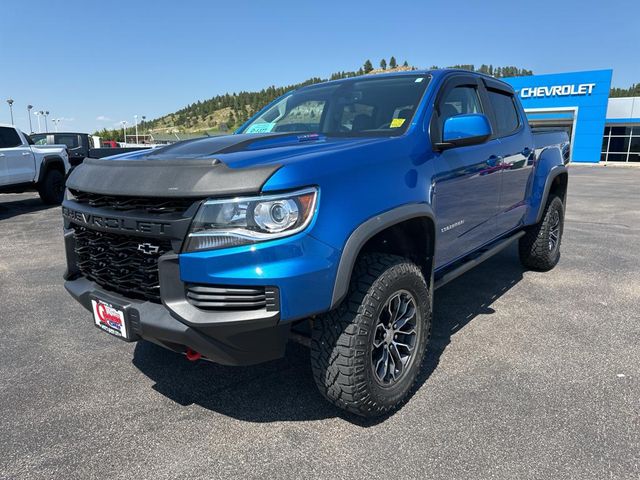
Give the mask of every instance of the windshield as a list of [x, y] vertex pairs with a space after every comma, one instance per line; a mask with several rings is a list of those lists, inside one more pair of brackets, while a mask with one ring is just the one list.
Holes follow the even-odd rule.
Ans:
[[429, 82], [429, 76], [422, 74], [372, 78], [354, 79], [308, 87], [290, 93], [252, 119], [239, 133], [298, 132], [320, 133], [332, 136], [380, 136], [399, 135], [405, 132]]

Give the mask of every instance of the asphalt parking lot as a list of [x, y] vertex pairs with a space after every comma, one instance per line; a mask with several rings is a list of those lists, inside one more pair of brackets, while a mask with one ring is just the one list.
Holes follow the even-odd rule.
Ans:
[[231, 368], [203, 362], [189, 363], [183, 357], [147, 343], [126, 344], [93, 328], [90, 315], [68, 296], [61, 285], [64, 264], [60, 209], [44, 207], [35, 194], [0, 195], [0, 403], [2, 407], [0, 434], [0, 478], [448, 478], [455, 479], [640, 478], [640, 168], [572, 167], [561, 262], [555, 270], [546, 274], [523, 271], [514, 246], [438, 291], [435, 296], [435, 330], [416, 393], [399, 412], [380, 421], [364, 421], [341, 414], [320, 397], [313, 382], [305, 347], [291, 343], [284, 359], [255, 367]]

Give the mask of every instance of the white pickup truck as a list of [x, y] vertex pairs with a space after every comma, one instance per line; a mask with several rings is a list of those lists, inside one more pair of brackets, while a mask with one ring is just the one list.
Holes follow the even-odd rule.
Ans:
[[65, 145], [48, 145], [38, 146], [34, 145], [30, 137], [13, 126], [0, 124], [0, 193], [14, 193], [36, 188], [43, 202], [47, 204], [61, 204], [63, 197], [66, 177], [71, 168], [66, 147]]

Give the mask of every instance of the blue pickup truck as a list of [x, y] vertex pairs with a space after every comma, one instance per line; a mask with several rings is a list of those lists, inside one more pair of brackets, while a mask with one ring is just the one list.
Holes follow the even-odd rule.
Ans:
[[364, 76], [312, 85], [286, 94], [257, 113], [233, 135], [192, 140], [157, 149], [101, 159], [86, 159], [69, 177], [63, 207], [67, 264], [65, 289], [91, 312], [95, 326], [126, 341], [147, 340], [196, 360], [200, 358], [228, 365], [249, 365], [282, 357], [293, 327], [308, 325], [312, 372], [322, 394], [335, 405], [361, 416], [376, 416], [400, 406], [416, 380], [430, 337], [433, 291], [517, 240], [521, 262], [528, 268], [546, 272], [559, 261], [567, 186], [568, 138], [566, 132], [533, 132], [512, 87], [492, 77], [456, 70], [432, 70]]

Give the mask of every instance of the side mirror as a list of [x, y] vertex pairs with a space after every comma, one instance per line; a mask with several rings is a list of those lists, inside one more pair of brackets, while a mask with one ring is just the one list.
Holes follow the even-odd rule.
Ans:
[[461, 114], [446, 119], [443, 126], [442, 142], [435, 145], [440, 151], [449, 148], [479, 144], [486, 142], [492, 136], [492, 131], [490, 123], [487, 117], [482, 114]]

